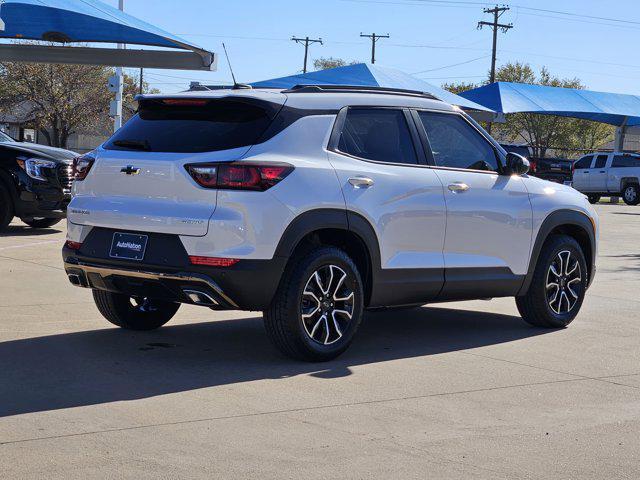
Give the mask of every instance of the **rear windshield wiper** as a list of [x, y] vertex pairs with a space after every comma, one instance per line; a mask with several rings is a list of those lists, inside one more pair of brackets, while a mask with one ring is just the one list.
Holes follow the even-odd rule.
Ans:
[[113, 141], [113, 145], [120, 147], [138, 150], [150, 151], [151, 149], [148, 140], [133, 140], [126, 139], [122, 140], [117, 140]]

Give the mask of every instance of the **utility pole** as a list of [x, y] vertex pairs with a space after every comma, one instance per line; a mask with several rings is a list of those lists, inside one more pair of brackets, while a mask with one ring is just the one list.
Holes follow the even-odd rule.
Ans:
[[[490, 75], [490, 83], [494, 83], [495, 81], [496, 60], [497, 52], [497, 37], [498, 29], [505, 33], [514, 26], [512, 23], [506, 24], [499, 24], [499, 19], [505, 12], [509, 10], [508, 6], [504, 5], [500, 8], [497, 4], [494, 8], [487, 8], [482, 11], [493, 15], [493, 22], [482, 21], [478, 22], [477, 28], [482, 30], [483, 26], [490, 26], [493, 34], [492, 57]], [[491, 134], [491, 123], [489, 121], [487, 131]]]
[[139, 83], [139, 94], [143, 94], [143, 69], [141, 66], [140, 70]]
[[508, 6], [497, 7], [497, 5], [491, 9], [484, 9], [484, 13], [489, 13], [493, 15], [493, 21], [491, 22], [482, 21], [478, 22], [478, 29], [482, 29], [484, 25], [492, 28], [493, 34], [492, 61], [491, 65], [490, 80], [491, 83], [495, 82], [495, 72], [497, 49], [497, 33], [498, 29], [505, 33], [514, 26], [512, 23], [506, 24], [500, 24], [498, 21], [502, 14], [510, 9]]
[[299, 38], [294, 36], [290, 39], [298, 43], [304, 44], [305, 51], [304, 56], [303, 73], [307, 73], [308, 52], [309, 46], [314, 43], [318, 43], [323, 44], [322, 38], [314, 39], [310, 39], [308, 36], [304, 38]]
[[390, 38], [390, 34], [382, 35], [378, 35], [375, 33], [370, 34], [372, 35], [368, 35], [360, 33], [360, 37], [363, 37], [370, 38], [372, 42], [372, 48], [371, 63], [375, 65], [375, 50], [377, 41], [384, 38], [386, 39]]

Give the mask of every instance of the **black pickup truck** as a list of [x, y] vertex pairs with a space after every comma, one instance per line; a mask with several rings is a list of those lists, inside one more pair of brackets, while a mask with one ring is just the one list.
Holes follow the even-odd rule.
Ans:
[[516, 153], [526, 157], [530, 163], [530, 174], [540, 178], [558, 183], [562, 183], [572, 180], [572, 168], [574, 160], [559, 158], [546, 158], [532, 157], [529, 147], [525, 145], [500, 144], [506, 151]]
[[30, 143], [15, 141], [10, 137], [0, 131], [0, 232], [5, 229], [14, 217], [18, 217], [29, 226], [36, 228], [45, 228], [53, 226], [66, 216], [66, 207], [70, 200], [72, 181], [72, 163], [77, 154], [72, 151]]

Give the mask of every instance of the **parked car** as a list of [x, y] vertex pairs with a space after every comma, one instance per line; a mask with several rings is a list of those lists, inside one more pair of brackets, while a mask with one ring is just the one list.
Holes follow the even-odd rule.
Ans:
[[459, 110], [422, 93], [371, 88], [307, 86], [285, 90], [229, 90], [140, 97], [139, 112], [98, 150], [77, 160], [74, 193], [69, 209], [67, 242], [63, 248], [64, 267], [72, 284], [92, 289], [97, 308], [108, 321], [125, 329], [152, 330], [171, 320], [182, 302], [214, 308], [263, 311], [267, 335], [284, 354], [311, 362], [334, 359], [351, 344], [366, 309], [496, 297], [514, 297], [523, 319], [536, 327], [564, 328], [576, 317], [595, 272], [598, 217], [586, 198], [571, 188], [529, 177], [525, 158], [503, 150], [478, 124]]
[[532, 158], [531, 161], [534, 169], [532, 174], [540, 178], [557, 183], [563, 183], [572, 181], [572, 169], [574, 160], [561, 158], [546, 158]]
[[597, 203], [602, 196], [610, 195], [621, 196], [627, 205], [637, 205], [640, 201], [640, 155], [628, 153], [610, 152], [598, 152], [581, 157], [574, 165], [573, 182], [573, 188], [587, 195], [591, 203]]
[[528, 146], [524, 144], [516, 144], [500, 143], [500, 145], [505, 151], [515, 153], [525, 158], [530, 159], [531, 155], [531, 152]]
[[531, 151], [527, 145], [519, 144], [506, 144], [502, 143], [501, 146], [507, 151], [519, 154], [525, 157], [529, 160], [530, 166], [529, 174], [550, 181], [563, 184], [572, 180], [572, 170], [573, 160], [561, 158], [535, 157], [531, 155]]
[[72, 151], [36, 144], [16, 141], [0, 131], [0, 231], [4, 230], [15, 216], [30, 226], [36, 228], [45, 228], [53, 226], [64, 218], [67, 204], [70, 200], [72, 180], [72, 160], [78, 155]]

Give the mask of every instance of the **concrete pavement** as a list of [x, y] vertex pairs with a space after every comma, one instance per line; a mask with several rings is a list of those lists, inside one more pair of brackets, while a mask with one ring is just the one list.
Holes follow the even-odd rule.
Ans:
[[601, 242], [597, 276], [577, 320], [565, 331], [532, 329], [519, 319], [513, 299], [453, 303], [411, 310], [368, 314], [352, 347], [336, 361], [316, 365], [293, 362], [280, 356], [269, 344], [257, 313], [217, 313], [203, 308], [183, 306], [174, 320], [154, 333], [134, 333], [113, 328], [97, 313], [88, 290], [71, 287], [62, 269], [59, 250], [65, 236], [63, 223], [49, 230], [32, 230], [15, 221], [7, 234], [0, 235], [0, 478], [84, 479], [89, 478], [439, 478], [639, 478], [640, 465], [640, 207], [599, 204], [601, 219]]

